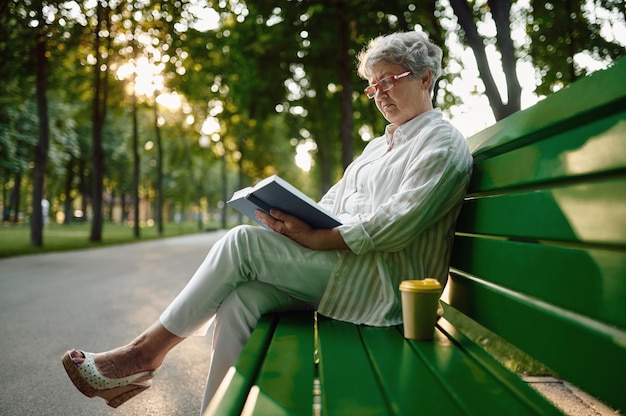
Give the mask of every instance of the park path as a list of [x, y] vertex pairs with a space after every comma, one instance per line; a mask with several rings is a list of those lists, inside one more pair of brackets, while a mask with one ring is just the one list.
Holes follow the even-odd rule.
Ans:
[[94, 352], [109, 349], [127, 342], [157, 319], [161, 311], [186, 283], [211, 246], [224, 232], [218, 231], [168, 239], [86, 250], [19, 257], [0, 260], [0, 416], [20, 415], [91, 416], [107, 415], [148, 416], [198, 415], [209, 363], [210, 337], [192, 337], [171, 352], [151, 388], [117, 409], [110, 408], [99, 398], [87, 399], [75, 389], [65, 374], [59, 359], [65, 350], [73, 347]]

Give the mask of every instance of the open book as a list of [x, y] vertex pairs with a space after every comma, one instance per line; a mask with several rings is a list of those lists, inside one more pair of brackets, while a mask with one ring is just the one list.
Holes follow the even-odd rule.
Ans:
[[256, 218], [255, 213], [257, 209], [269, 213], [270, 209], [274, 208], [295, 216], [305, 221], [315, 228], [331, 228], [341, 225], [340, 221], [327, 212], [314, 201], [296, 188], [278, 176], [274, 175], [259, 182], [253, 187], [248, 187], [235, 192], [227, 204], [249, 218], [261, 224]]

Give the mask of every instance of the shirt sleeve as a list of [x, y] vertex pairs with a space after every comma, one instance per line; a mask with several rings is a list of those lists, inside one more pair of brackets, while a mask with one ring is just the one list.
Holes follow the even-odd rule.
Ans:
[[[419, 151], [416, 155], [408, 155], [411, 159], [398, 189], [389, 199], [377, 207], [370, 216], [363, 218], [361, 222], [340, 226], [339, 230], [346, 243], [355, 254], [362, 254], [372, 251], [399, 251], [415, 240], [417, 236], [461, 203], [467, 187], [471, 165], [471, 155], [452, 145], [453, 141], [444, 139], [445, 145]], [[440, 139], [433, 136], [432, 141]]]

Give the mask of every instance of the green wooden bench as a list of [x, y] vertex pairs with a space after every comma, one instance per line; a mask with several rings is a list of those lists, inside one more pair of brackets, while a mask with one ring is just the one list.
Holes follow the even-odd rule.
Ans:
[[622, 59], [609, 69], [589, 76], [468, 139], [475, 160], [474, 173], [458, 224], [449, 283], [442, 303], [445, 313], [438, 323], [433, 343], [404, 340], [401, 327], [377, 328], [347, 324], [305, 313], [264, 316], [204, 415], [418, 415], [556, 415], [562, 412], [460, 330], [460, 323], [469, 317], [549, 367], [554, 373], [618, 410], [626, 412], [626, 184], [626, 60]]

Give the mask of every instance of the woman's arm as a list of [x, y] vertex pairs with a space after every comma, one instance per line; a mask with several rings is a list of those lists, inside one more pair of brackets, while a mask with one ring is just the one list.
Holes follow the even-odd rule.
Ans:
[[340, 250], [349, 249], [343, 238], [339, 232], [338, 228], [326, 229], [314, 229], [307, 223], [296, 217], [275, 209], [271, 209], [271, 216], [260, 210], [256, 210], [256, 217], [265, 225], [274, 231], [284, 235], [303, 246], [315, 250]]

